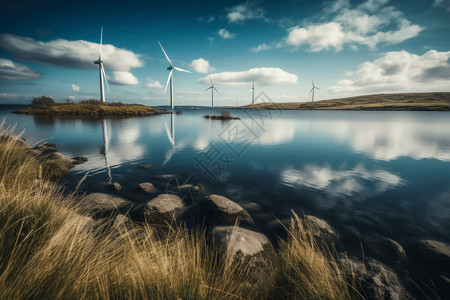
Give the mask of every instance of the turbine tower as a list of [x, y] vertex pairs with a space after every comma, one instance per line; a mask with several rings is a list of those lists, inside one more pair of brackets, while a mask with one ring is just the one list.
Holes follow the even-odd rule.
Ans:
[[252, 94], [252, 104], [254, 104], [254, 93], [255, 89], [254, 84], [254, 79], [253, 79]]
[[220, 94], [220, 92], [215, 88], [212, 80], [210, 76], [209, 77], [209, 78], [211, 82], [211, 87], [210, 87], [206, 89], [205, 90], [205, 91], [211, 89], [212, 97], [212, 108], [214, 108], [214, 90], [218, 93]]
[[100, 83], [100, 90], [101, 102], [105, 102], [105, 95], [104, 90], [103, 79], [105, 80], [108, 90], [108, 92], [110, 92], [109, 87], [104, 69], [103, 65], [102, 56], [102, 41], [103, 27], [101, 27], [100, 50], [99, 48], [99, 57], [97, 61], [94, 61], [94, 64], [98, 64], [99, 65]]
[[174, 99], [173, 86], [173, 69], [184, 72], [191, 73], [190, 71], [187, 71], [177, 67], [173, 66], [173, 65], [170, 60], [164, 49], [159, 41], [158, 42], [170, 66], [166, 69], [170, 71], [168, 78], [165, 89], [164, 94], [166, 91], [169, 83], [170, 81], [170, 105], [172, 109], [174, 108], [174, 104], [173, 97]]
[[315, 86], [313, 80], [312, 83], [312, 88], [310, 92], [310, 95], [312, 91], [312, 102], [314, 102], [314, 90], [316, 89], [321, 90], [319, 88]]

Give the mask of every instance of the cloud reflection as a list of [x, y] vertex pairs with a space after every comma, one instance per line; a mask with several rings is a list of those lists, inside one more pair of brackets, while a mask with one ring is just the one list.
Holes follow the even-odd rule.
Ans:
[[358, 165], [352, 169], [340, 169], [336, 170], [328, 166], [307, 165], [301, 170], [289, 168], [281, 172], [281, 181], [285, 184], [294, 187], [305, 187], [320, 190], [331, 196], [348, 196], [380, 194], [387, 190], [403, 184], [404, 182], [400, 177], [387, 171], [381, 170], [369, 171], [362, 165]]

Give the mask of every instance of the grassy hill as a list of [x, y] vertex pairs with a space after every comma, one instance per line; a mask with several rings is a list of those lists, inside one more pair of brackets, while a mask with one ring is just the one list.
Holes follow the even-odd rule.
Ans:
[[390, 94], [380, 94], [360, 96], [312, 102], [266, 103], [260, 103], [252, 105], [247, 105], [239, 108], [268, 109], [304, 110], [377, 110], [400, 111], [450, 111], [450, 92], [435, 92], [433, 93], [412, 93]]
[[156, 109], [148, 106], [137, 104], [109, 103], [104, 103], [96, 101], [88, 102], [84, 103], [71, 103], [57, 104], [39, 107], [30, 107], [16, 112], [16, 113], [27, 114], [63, 115], [104, 116], [145, 116], [163, 114], [168, 112]]

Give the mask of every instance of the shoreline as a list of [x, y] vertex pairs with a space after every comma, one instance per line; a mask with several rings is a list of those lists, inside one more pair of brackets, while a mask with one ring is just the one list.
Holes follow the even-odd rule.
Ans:
[[310, 102], [287, 102], [283, 103], [271, 102], [266, 102], [235, 107], [219, 107], [222, 109], [257, 109], [280, 110], [334, 110], [357, 111], [450, 111], [450, 92], [434, 92], [432, 93], [410, 93], [388, 94], [380, 94], [368, 95]]

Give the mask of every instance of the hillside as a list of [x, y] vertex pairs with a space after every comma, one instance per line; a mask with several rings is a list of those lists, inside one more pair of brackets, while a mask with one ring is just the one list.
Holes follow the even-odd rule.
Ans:
[[382, 94], [368, 95], [311, 102], [268, 103], [261, 103], [239, 107], [239, 108], [268, 109], [304, 110], [375, 110], [398, 111], [450, 111], [450, 92], [435, 92], [433, 93], [412, 93], [390, 94]]

